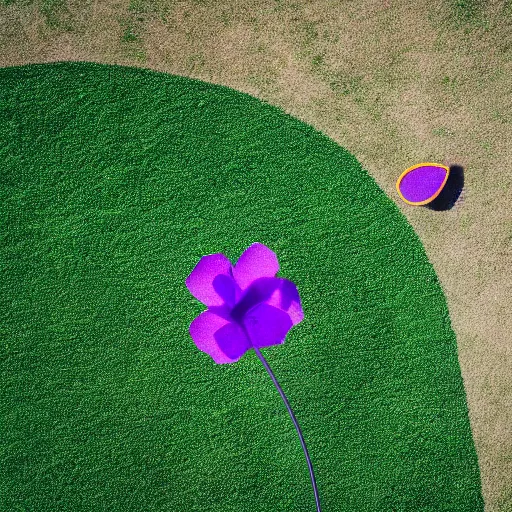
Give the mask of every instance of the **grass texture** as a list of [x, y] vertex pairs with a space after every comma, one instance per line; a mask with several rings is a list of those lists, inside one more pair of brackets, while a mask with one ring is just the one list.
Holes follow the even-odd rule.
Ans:
[[185, 289], [185, 279], [202, 255], [223, 252], [234, 262], [251, 242], [262, 242], [278, 254], [281, 276], [296, 282], [306, 317], [292, 330], [284, 344], [262, 350], [297, 416], [310, 454], [324, 511], [482, 511], [483, 507], [478, 464], [470, 428], [465, 393], [444, 294], [419, 239], [402, 214], [351, 154], [322, 134], [279, 109], [227, 87], [141, 69], [77, 62], [66, 62], [0, 69], [1, 234], [0, 375], [0, 509], [12, 511], [181, 511], [224, 512], [313, 511], [314, 499], [305, 459], [287, 409], [253, 350], [233, 365], [219, 365], [196, 348], [188, 333], [189, 323], [205, 308]]

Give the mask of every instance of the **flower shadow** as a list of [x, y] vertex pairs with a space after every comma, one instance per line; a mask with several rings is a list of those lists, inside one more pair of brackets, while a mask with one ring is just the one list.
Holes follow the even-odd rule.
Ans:
[[447, 182], [439, 195], [431, 202], [425, 205], [428, 208], [435, 211], [441, 211], [450, 210], [454, 206], [462, 191], [464, 186], [464, 171], [463, 166], [456, 164], [450, 166], [450, 173]]

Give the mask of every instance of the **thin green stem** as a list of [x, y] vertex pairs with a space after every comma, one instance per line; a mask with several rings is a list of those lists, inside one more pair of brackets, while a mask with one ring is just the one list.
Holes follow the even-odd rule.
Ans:
[[298, 423], [284, 393], [267, 362], [257, 347], [253, 347], [257, 355], [262, 362], [270, 376], [275, 386], [279, 392], [286, 406], [290, 416], [294, 424], [300, 440], [307, 462], [315, 497], [317, 512], [321, 512], [319, 496], [312, 465], [304, 440]]

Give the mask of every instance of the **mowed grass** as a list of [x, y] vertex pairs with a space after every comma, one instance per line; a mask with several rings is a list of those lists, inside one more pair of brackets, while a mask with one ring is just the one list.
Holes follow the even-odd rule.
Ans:
[[251, 350], [234, 365], [219, 365], [195, 347], [188, 333], [189, 323], [205, 308], [189, 294], [183, 282], [202, 255], [223, 251], [233, 262], [252, 242], [261, 241], [277, 253], [281, 266], [279, 275], [295, 281], [302, 299], [305, 320], [291, 331], [285, 343], [263, 351], [289, 399], [304, 433], [325, 511], [483, 511], [479, 473], [456, 346], [443, 292], [416, 234], [401, 213], [350, 153], [307, 125], [258, 100], [228, 88], [146, 70], [86, 63], [60, 63], [0, 69], [1, 235], [0, 455], [0, 509], [5, 510], [311, 511], [315, 506], [305, 458], [286, 408], [256, 355]]

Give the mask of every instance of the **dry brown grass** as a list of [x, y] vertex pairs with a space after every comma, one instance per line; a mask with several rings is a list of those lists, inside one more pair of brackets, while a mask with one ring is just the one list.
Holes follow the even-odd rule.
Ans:
[[[480, 463], [487, 512], [512, 510], [512, 314], [512, 151], [512, 3], [508, 0], [486, 2], [483, 8], [469, 13], [466, 22], [458, 22], [456, 9], [447, 1], [363, 0], [359, 2], [324, 0], [183, 1], [113, 0], [70, 1], [49, 15], [41, 1], [0, 5], [0, 67], [39, 62], [82, 60], [139, 66], [200, 79], [236, 88], [275, 104], [322, 131], [355, 154], [387, 194], [394, 200], [419, 234], [445, 291], [459, 346], [459, 357], [469, 404], [471, 422]], [[399, 203], [394, 181], [406, 167], [421, 160], [463, 164], [465, 171], [465, 192], [453, 210], [440, 213]]]

